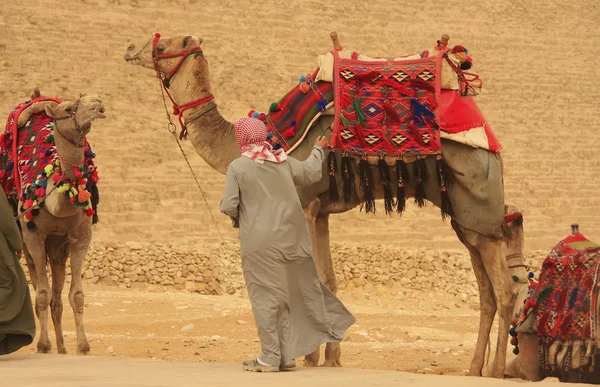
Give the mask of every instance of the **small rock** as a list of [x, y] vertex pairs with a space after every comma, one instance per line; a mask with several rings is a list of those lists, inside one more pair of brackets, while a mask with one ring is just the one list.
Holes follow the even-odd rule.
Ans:
[[145, 337], [147, 339], [153, 339], [155, 336], [155, 334], [149, 333], [150, 334], [146, 334]]
[[114, 348], [115, 347], [111, 346], [107, 348], [107, 353], [112, 354], [114, 354]]
[[142, 248], [141, 244], [134, 242], [129, 242], [125, 245], [131, 250], [142, 250]]
[[212, 342], [213, 341], [219, 341], [221, 338], [221, 336], [215, 335], [210, 338]]
[[189, 324], [181, 328], [180, 332], [187, 332], [192, 330], [196, 327], [195, 326], [194, 324]]
[[451, 349], [449, 348], [444, 348], [443, 353], [443, 354], [447, 354], [451, 352]]
[[91, 305], [96, 306], [103, 307], [103, 304], [98, 302], [91, 303], [93, 304]]
[[241, 325], [245, 325], [248, 324], [247, 321], [241, 320], [237, 320], [237, 324]]
[[423, 368], [422, 371], [426, 374], [434, 374], [437, 372], [430, 368]]

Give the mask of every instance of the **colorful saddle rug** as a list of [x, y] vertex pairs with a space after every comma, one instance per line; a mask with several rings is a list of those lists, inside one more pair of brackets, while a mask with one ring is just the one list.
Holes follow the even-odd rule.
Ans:
[[332, 146], [337, 149], [351, 153], [375, 155], [379, 154], [400, 155], [411, 153], [426, 155], [439, 153], [441, 149], [439, 127], [439, 112], [440, 78], [437, 71], [441, 66], [442, 55], [404, 61], [388, 62], [371, 62], [340, 58], [334, 49], [335, 61], [334, 71], [335, 107]]
[[22, 210], [35, 209], [26, 214], [27, 227], [31, 229], [35, 227], [34, 219], [45, 196], [48, 179], [52, 178], [59, 192], [63, 192], [73, 204], [83, 208], [87, 215], [94, 217], [93, 222], [98, 220], [95, 208], [99, 200], [97, 188], [98, 174], [94, 161], [95, 157], [86, 139], [84, 147], [85, 159], [83, 166], [74, 167], [74, 174], [78, 177], [78, 181], [70, 181], [62, 176], [61, 163], [54, 141], [54, 126], [53, 119], [45, 114], [43, 107], [49, 103], [60, 104], [60, 99], [40, 97], [33, 100], [25, 102], [17, 106], [10, 114], [7, 121], [5, 133], [0, 136], [0, 184], [9, 197], [15, 201], [19, 201]]
[[581, 372], [594, 372], [594, 356], [597, 352], [597, 337], [596, 326], [598, 287], [600, 268], [600, 245], [591, 242], [580, 233], [575, 233], [557, 244], [550, 252], [544, 262], [538, 282], [531, 282], [529, 296], [520, 312], [516, 326], [522, 325], [531, 313], [536, 313], [535, 324], [540, 340], [539, 356], [542, 368], [547, 375], [551, 375], [561, 366], [566, 370], [572, 369], [575, 364]]
[[321, 69], [317, 69], [314, 73], [300, 77], [300, 83], [278, 102], [272, 102], [268, 114], [250, 111], [249, 115], [264, 120], [268, 128], [268, 141], [277, 149], [281, 148], [290, 153], [302, 142], [313, 123], [324, 113], [334, 106], [334, 123], [330, 147], [343, 152], [340, 172], [332, 151], [328, 159], [330, 180], [330, 201], [339, 201], [336, 174], [341, 172], [344, 185], [344, 201], [353, 200], [354, 173], [350, 155], [360, 156], [359, 171], [367, 212], [374, 212], [373, 179], [369, 170], [366, 156], [380, 156], [379, 173], [383, 183], [387, 214], [391, 211], [393, 199], [389, 167], [383, 160], [385, 156], [396, 156], [397, 199], [396, 204], [398, 212], [404, 211], [404, 184], [409, 176], [402, 157], [407, 154], [416, 154], [415, 172], [416, 202], [423, 207], [426, 198], [424, 184], [426, 177], [424, 158], [436, 154], [438, 180], [441, 191], [442, 216], [451, 215], [452, 210], [446, 190], [449, 176], [442, 171], [449, 171], [441, 157], [441, 137], [496, 152], [502, 147], [470, 94], [459, 90], [442, 90], [442, 61], [446, 61], [460, 80], [457, 84], [468, 84], [462, 71], [448, 58], [449, 49], [439, 46], [430, 57], [429, 51], [424, 51], [415, 58], [398, 60], [358, 60], [358, 53], [342, 58], [335, 49], [330, 53], [334, 60], [332, 82], [317, 79]]

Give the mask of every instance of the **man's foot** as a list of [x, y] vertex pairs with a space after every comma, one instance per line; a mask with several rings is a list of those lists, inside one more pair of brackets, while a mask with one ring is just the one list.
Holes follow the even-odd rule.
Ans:
[[296, 368], [296, 361], [294, 360], [290, 360], [288, 361], [282, 362], [279, 367], [280, 370], [289, 370], [295, 368]]
[[252, 372], [279, 372], [280, 368], [279, 366], [263, 365], [261, 364], [255, 359], [253, 360], [244, 361], [242, 365], [244, 370]]

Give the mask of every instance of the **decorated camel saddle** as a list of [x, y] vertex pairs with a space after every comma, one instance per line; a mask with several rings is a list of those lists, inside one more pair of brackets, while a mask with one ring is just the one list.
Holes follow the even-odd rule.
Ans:
[[39, 213], [39, 208], [43, 206], [43, 201], [47, 195], [46, 188], [50, 178], [57, 190], [67, 196], [71, 202], [85, 211], [87, 215], [93, 217], [93, 223], [97, 222], [96, 206], [99, 200], [97, 187], [98, 175], [94, 161], [95, 155], [86, 139], [84, 143], [85, 159], [83, 165], [73, 169], [78, 181], [67, 181], [62, 174], [62, 161], [57, 152], [54, 140], [54, 121], [45, 112], [46, 105], [56, 106], [62, 102], [57, 98], [44, 97], [38, 94], [32, 99], [18, 105], [8, 116], [5, 132], [0, 137], [0, 184], [11, 202], [18, 205], [22, 212], [31, 208], [35, 209], [26, 214], [27, 228], [35, 228], [35, 218]]
[[[269, 130], [268, 139], [275, 148], [291, 152], [301, 143], [314, 123], [323, 115], [333, 115], [333, 121], [330, 148], [342, 152], [341, 167], [344, 187], [350, 187], [353, 179], [351, 160], [358, 159], [363, 172], [365, 165], [377, 163], [384, 176], [390, 175], [385, 165], [396, 161], [396, 171], [406, 171], [404, 160], [416, 161], [417, 185], [421, 180], [418, 170], [424, 171], [424, 164], [418, 162], [433, 154], [437, 160], [437, 167], [442, 194], [443, 214], [448, 215], [444, 208], [451, 208], [445, 194], [446, 186], [443, 170], [447, 170], [442, 158], [441, 137], [493, 152], [500, 152], [501, 146], [473, 98], [483, 86], [478, 75], [470, 71], [473, 62], [464, 46], [448, 47], [449, 38], [446, 34], [431, 48], [410, 56], [391, 58], [368, 57], [342, 48], [336, 33], [331, 33], [335, 49], [318, 59], [319, 68], [311, 74], [301, 75], [299, 84], [280, 100], [271, 104], [268, 113], [250, 111], [249, 115], [264, 120]], [[329, 152], [328, 167], [331, 185], [336, 184], [335, 174], [340, 173], [334, 152]], [[369, 175], [361, 172], [361, 184], [369, 187]], [[337, 188], [332, 186], [330, 199], [334, 202], [338, 201]], [[403, 172], [398, 172], [398, 182], [405, 177]], [[351, 201], [351, 195], [344, 194], [344, 201]], [[385, 195], [391, 200], [391, 192]]]
[[558, 370], [578, 370], [582, 375], [595, 372], [595, 356], [598, 355], [599, 341], [597, 334], [598, 298], [598, 283], [600, 271], [600, 245], [590, 241], [575, 228], [573, 234], [562, 240], [551, 250], [543, 263], [539, 281], [530, 280], [529, 294], [515, 321], [510, 333], [513, 337], [511, 342], [515, 346], [515, 353], [518, 353], [518, 345], [517, 334], [521, 332], [537, 332], [539, 339], [539, 360], [543, 373], [547, 376], [556, 375]]
[[445, 34], [433, 48], [422, 51], [414, 55], [394, 58], [373, 58], [342, 48], [336, 34], [332, 33], [335, 48], [329, 53], [318, 57], [318, 69], [311, 74], [301, 76], [299, 84], [279, 101], [272, 103], [267, 113], [251, 111], [249, 115], [265, 120], [270, 129], [270, 140], [275, 147], [291, 151], [302, 141], [311, 125], [323, 114], [335, 114], [331, 146], [344, 152], [362, 155], [402, 155], [408, 153], [426, 155], [439, 153], [441, 137], [497, 152], [502, 148], [474, 100], [483, 84], [477, 74], [468, 71], [472, 66], [472, 58], [467, 55], [467, 49], [459, 45], [449, 48], [449, 37]]

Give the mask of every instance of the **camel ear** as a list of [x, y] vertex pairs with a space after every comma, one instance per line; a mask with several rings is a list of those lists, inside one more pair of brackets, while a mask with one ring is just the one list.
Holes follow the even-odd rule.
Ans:
[[56, 114], [52, 106], [50, 105], [46, 105], [45, 108], [45, 113], [50, 117], [55, 118], [56, 116]]
[[202, 38], [198, 38], [198, 45], [201, 45], [203, 43], [203, 39]]
[[185, 48], [189, 47], [192, 43], [193, 41], [193, 37], [191, 36], [185, 36], [183, 40], [183, 48]]

